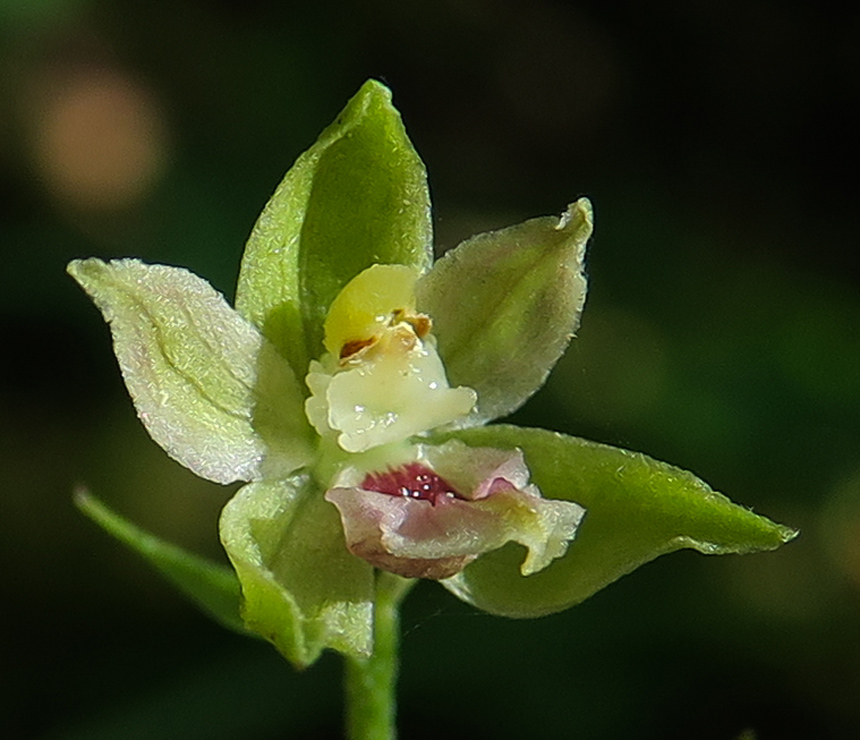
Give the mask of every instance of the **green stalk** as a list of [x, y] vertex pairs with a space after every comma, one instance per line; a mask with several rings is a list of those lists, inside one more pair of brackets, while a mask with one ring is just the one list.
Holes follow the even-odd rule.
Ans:
[[396, 740], [396, 686], [399, 664], [399, 604], [416, 581], [380, 572], [377, 581], [377, 595], [374, 614], [374, 649], [372, 655], [366, 659], [346, 658], [345, 672], [346, 731], [348, 740]]

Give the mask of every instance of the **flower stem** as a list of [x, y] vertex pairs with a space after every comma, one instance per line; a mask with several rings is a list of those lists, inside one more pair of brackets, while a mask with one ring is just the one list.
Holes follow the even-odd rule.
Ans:
[[374, 649], [372, 655], [365, 659], [347, 658], [345, 669], [346, 729], [349, 740], [396, 740], [396, 685], [399, 663], [399, 604], [416, 581], [380, 571], [377, 581], [377, 595], [374, 614]]

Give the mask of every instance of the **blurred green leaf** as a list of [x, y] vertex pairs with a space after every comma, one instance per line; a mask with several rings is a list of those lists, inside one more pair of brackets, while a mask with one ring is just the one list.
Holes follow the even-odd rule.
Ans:
[[519, 571], [524, 551], [513, 544], [483, 556], [444, 584], [458, 596], [488, 612], [515, 617], [533, 617], [560, 611], [580, 602], [618, 578], [662, 554], [689, 547], [705, 554], [749, 553], [774, 549], [796, 537], [798, 531], [776, 524], [737, 505], [688, 472], [637, 453], [547, 431], [502, 425], [452, 432], [445, 437], [461, 439], [469, 445], [522, 449], [534, 481], [545, 497], [575, 501], [586, 508], [585, 517], [566, 554], [544, 570], [523, 579]]
[[331, 302], [350, 279], [372, 264], [397, 263], [428, 269], [432, 259], [432, 228], [425, 168], [406, 134], [399, 114], [393, 106], [389, 89], [369, 79], [308, 151], [301, 155], [285, 177], [262, 212], [247, 243], [236, 293], [236, 309], [260, 328], [290, 362], [298, 376], [303, 377], [310, 359], [322, 354], [323, 322]]
[[114, 512], [86, 490], [79, 488], [74, 497], [76, 506], [87, 516], [110, 534], [139, 554], [145, 559], [207, 614], [225, 627], [249, 636], [257, 636], [245, 629], [239, 614], [240, 591], [238, 579], [232, 569], [214, 563], [166, 542], [138, 527]]

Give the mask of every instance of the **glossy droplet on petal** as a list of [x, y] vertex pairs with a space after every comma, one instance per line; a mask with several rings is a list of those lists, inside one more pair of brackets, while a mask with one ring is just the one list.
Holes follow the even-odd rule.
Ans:
[[410, 463], [401, 467], [383, 472], [367, 474], [360, 486], [364, 490], [428, 501], [434, 506], [444, 503], [453, 499], [465, 499], [451, 484], [429, 468], [419, 463]]
[[[469, 412], [476, 400], [475, 392], [467, 388], [451, 389], [447, 382], [442, 364], [433, 348], [425, 346], [403, 354], [391, 352], [334, 374], [326, 386], [322, 379], [308, 378], [309, 385], [324, 387], [328, 427], [339, 431], [338, 444], [348, 452], [361, 452], [380, 445], [398, 441], [444, 424]], [[305, 405], [310, 409], [319, 406], [312, 396]]]

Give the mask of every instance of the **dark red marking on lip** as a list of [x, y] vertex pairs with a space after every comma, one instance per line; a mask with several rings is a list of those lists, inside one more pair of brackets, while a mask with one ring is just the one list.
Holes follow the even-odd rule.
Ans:
[[427, 467], [419, 463], [410, 463], [396, 469], [390, 469], [384, 472], [367, 474], [361, 485], [362, 489], [391, 495], [430, 501], [433, 506], [437, 505], [441, 499], [464, 498], [451, 484]]

